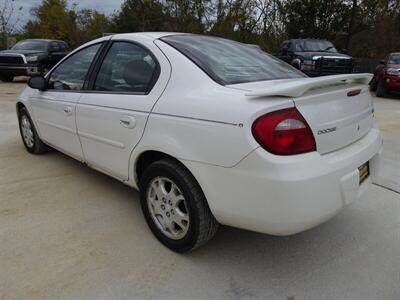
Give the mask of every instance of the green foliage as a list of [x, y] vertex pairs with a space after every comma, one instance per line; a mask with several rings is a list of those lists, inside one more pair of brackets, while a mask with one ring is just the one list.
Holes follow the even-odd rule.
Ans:
[[111, 23], [108, 17], [99, 11], [93, 10], [84, 9], [77, 13], [78, 30], [79, 36], [75, 39], [79, 41], [79, 44], [91, 40], [101, 37], [104, 33], [108, 33], [111, 28]]
[[346, 48], [354, 55], [368, 57], [382, 57], [391, 51], [400, 50], [400, 0], [231, 0], [125, 0], [118, 11], [109, 17], [98, 11], [90, 9], [78, 10], [76, 5], [72, 5], [72, 0], [44, 0], [32, 11], [34, 20], [27, 23], [23, 36], [64, 39], [73, 47], [100, 36], [104, 33], [112, 32], [116, 33], [146, 31], [167, 31], [188, 32], [214, 35], [233, 39], [247, 43], [257, 44], [269, 52], [274, 53], [284, 39], [300, 37], [330, 39], [338, 49]]
[[163, 11], [163, 7], [159, 1], [153, 0], [128, 0], [123, 3], [120, 11], [114, 16], [112, 21], [113, 23], [112, 28], [114, 32], [126, 32], [149, 31], [163, 31], [168, 27], [167, 18]]
[[72, 44], [74, 43], [74, 37], [77, 29], [76, 20], [76, 13], [73, 9], [68, 9], [66, 0], [43, 0], [41, 5], [32, 10], [36, 20], [28, 22], [26, 29], [27, 33], [34, 37], [39, 37], [64, 40]]
[[32, 13], [35, 18], [33, 21], [29, 21], [24, 28], [27, 35], [33, 38], [44, 38], [64, 40], [73, 47], [75, 47], [89, 40], [96, 38], [101, 37], [103, 32], [107, 32], [110, 28], [110, 21], [104, 14], [94, 10], [89, 10], [87, 9], [79, 11], [76, 10], [76, 6], [69, 7], [67, 0], [43, 0], [41, 4], [33, 9]]

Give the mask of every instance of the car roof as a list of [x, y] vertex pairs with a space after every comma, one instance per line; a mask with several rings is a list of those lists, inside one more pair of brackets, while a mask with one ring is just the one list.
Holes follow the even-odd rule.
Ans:
[[132, 32], [132, 33], [112, 34], [111, 35], [112, 37], [121, 38], [132, 36], [143, 36], [150, 37], [156, 39], [157, 39], [168, 36], [175, 35], [186, 35], [189, 33], [173, 32]]

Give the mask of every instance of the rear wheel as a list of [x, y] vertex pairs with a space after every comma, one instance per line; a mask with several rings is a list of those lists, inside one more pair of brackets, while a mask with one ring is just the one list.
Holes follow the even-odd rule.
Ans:
[[197, 182], [189, 171], [179, 163], [171, 159], [165, 159], [151, 164], [145, 171], [140, 181], [141, 199], [141, 205], [146, 220], [151, 230], [158, 240], [173, 251], [180, 252], [186, 252], [202, 246], [214, 236], [218, 228], [218, 224], [211, 212], [209, 208], [205, 197], [200, 187]]
[[34, 154], [40, 154], [46, 152], [48, 152], [51, 148], [42, 142], [38, 135], [34, 125], [30, 117], [30, 116], [25, 107], [24, 107], [19, 110], [19, 125], [21, 137], [25, 147], [28, 152]]
[[14, 76], [12, 75], [1, 75], [0, 78], [1, 81], [6, 82], [12, 82], [14, 78]]
[[376, 92], [376, 96], [379, 97], [385, 97], [386, 93], [387, 93], [387, 89], [384, 84], [383, 80], [380, 80], [378, 83]]

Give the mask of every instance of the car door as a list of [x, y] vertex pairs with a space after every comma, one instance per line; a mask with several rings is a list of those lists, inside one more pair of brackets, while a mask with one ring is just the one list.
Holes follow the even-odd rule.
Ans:
[[48, 75], [48, 88], [44, 91], [37, 91], [35, 96], [31, 98], [31, 105], [41, 138], [47, 143], [65, 153], [79, 160], [83, 160], [82, 150], [77, 132], [75, 116], [76, 112], [76, 103], [81, 95], [88, 71], [93, 61], [101, 46], [101, 42], [87, 47], [73, 54]]
[[77, 126], [85, 159], [90, 166], [121, 180], [128, 180], [129, 161], [131, 153], [141, 138], [150, 112], [152, 108], [164, 90], [170, 75], [170, 64], [151, 39], [137, 36], [135, 42], [114, 40], [110, 44], [107, 52], [92, 77], [90, 85], [91, 91], [82, 95], [77, 106]]

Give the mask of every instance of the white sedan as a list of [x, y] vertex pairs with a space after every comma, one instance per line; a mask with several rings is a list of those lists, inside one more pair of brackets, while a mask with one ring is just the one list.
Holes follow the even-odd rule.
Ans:
[[219, 224], [223, 224], [274, 235], [289, 235], [306, 230], [327, 220], [339, 212], [344, 206], [361, 197], [378, 174], [382, 145], [380, 134], [373, 121], [374, 109], [367, 83], [372, 79], [370, 74], [354, 74], [309, 78], [285, 63], [253, 47], [221, 38], [179, 33], [133, 33], [106, 37], [84, 44], [58, 64], [45, 77], [32, 77], [17, 101], [17, 111], [22, 139], [29, 153], [38, 154], [54, 148], [140, 191], [143, 213], [152, 232], [165, 245], [175, 251], [184, 252], [201, 246], [213, 237]]

